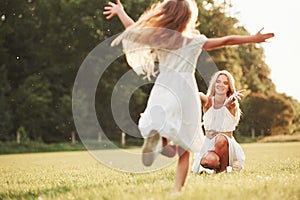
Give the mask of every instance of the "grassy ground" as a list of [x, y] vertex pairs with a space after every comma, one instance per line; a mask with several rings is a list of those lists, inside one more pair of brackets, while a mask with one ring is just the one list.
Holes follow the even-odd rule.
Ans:
[[[111, 169], [101, 164], [92, 157], [89, 153], [85, 151], [25, 154], [5, 155], [0, 155], [0, 199], [37, 199], [42, 200], [51, 199], [97, 199], [186, 199], [212, 199], [216, 200], [221, 199], [256, 199], [273, 200], [279, 199], [300, 200], [300, 142], [293, 142], [289, 143], [261, 143], [241, 144], [246, 154], [246, 167], [244, 171], [239, 173], [226, 173], [211, 175], [201, 175], [189, 174], [186, 185], [181, 193], [175, 196], [171, 194], [174, 181], [175, 163], [164, 169], [154, 172], [142, 174], [137, 174], [121, 172]], [[137, 151], [137, 149], [131, 149], [128, 151]], [[126, 165], [131, 163], [123, 163]]]
[[[30, 142], [21, 143], [19, 144], [15, 142], [0, 142], [0, 155], [5, 154], [13, 154], [30, 153], [51, 152], [73, 151], [85, 151], [86, 147], [80, 142], [73, 144], [65, 142], [66, 143], [49, 143], [49, 144], [41, 142], [35, 141], [28, 141]], [[94, 141], [90, 143], [89, 144], [91, 149], [109, 149], [116, 148], [108, 141], [104, 141], [100, 142]]]

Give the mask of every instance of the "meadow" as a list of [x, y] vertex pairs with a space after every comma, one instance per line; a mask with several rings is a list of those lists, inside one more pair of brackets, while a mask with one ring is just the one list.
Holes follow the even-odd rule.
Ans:
[[[221, 199], [228, 199], [232, 200], [236, 199], [265, 200], [296, 200], [300, 199], [300, 142], [280, 142], [276, 143], [255, 143], [241, 144], [246, 154], [246, 159], [245, 168], [242, 172], [236, 173], [225, 173], [209, 175], [205, 174], [199, 175], [189, 173], [187, 181], [185, 186], [181, 193], [173, 196], [171, 192], [173, 187], [176, 162], [160, 170], [153, 172], [140, 174], [121, 172], [110, 168], [100, 163], [87, 151], [42, 153], [3, 155], [0, 156], [0, 199], [39, 199], [37, 200], [58, 199], [64, 200], [71, 199], [79, 200], [90, 199], [94, 199], [98, 200], [103, 199], [140, 199], [212, 199], [216, 200]], [[128, 151], [140, 151], [140, 149], [131, 149]], [[125, 162], [124, 165], [129, 164]]]

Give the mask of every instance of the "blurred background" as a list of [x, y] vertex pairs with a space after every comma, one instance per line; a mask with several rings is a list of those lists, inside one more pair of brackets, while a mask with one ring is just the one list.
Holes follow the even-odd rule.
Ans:
[[[40, 151], [66, 149], [84, 149], [81, 143], [75, 128], [72, 113], [72, 91], [77, 72], [83, 61], [90, 51], [103, 41], [123, 31], [123, 26], [117, 18], [107, 21], [102, 14], [104, 7], [109, 1], [62, 0], [58, 1], [36, 0], [1, 0], [0, 5], [0, 148], [0, 153], [31, 151]], [[298, 137], [300, 132], [300, 106], [299, 99], [284, 92], [284, 86], [278, 90], [273, 78], [278, 77], [271, 74], [273, 67], [277, 62], [268, 61], [273, 54], [268, 54], [267, 60], [265, 49], [270, 43], [259, 45], [244, 45], [210, 51], [209, 55], [220, 70], [225, 69], [231, 72], [235, 77], [237, 89], [247, 89], [246, 95], [240, 102], [243, 113], [242, 119], [235, 133], [235, 138], [241, 142], [254, 142], [270, 136], [296, 136], [292, 140]], [[95, 133], [100, 143], [102, 134], [119, 146], [128, 147], [142, 144], [142, 139], [132, 137], [119, 128], [114, 121], [111, 109], [111, 95], [115, 85], [119, 78], [130, 69], [127, 65], [124, 57], [120, 57], [108, 67], [99, 82], [95, 96], [98, 121], [103, 129], [103, 133]], [[197, 0], [199, 7], [199, 30], [208, 37], [215, 37], [233, 34], [254, 34], [253, 27], [246, 24], [245, 18], [233, 2], [229, 1]], [[144, 110], [152, 83], [137, 89], [130, 99], [129, 110], [133, 121], [138, 122], [140, 113]], [[135, 21], [152, 1], [148, 0], [123, 1], [125, 9]], [[197, 80], [200, 91], [206, 92], [207, 86], [203, 77], [197, 72]], [[278, 30], [267, 27], [264, 32], [274, 32], [279, 36]], [[283, 81], [290, 86], [295, 85], [292, 78]], [[275, 57], [285, 63], [286, 56]], [[256, 24], [255, 29], [259, 30], [263, 24]], [[276, 35], [272, 44], [276, 44]], [[280, 66], [284, 69], [288, 66]]]

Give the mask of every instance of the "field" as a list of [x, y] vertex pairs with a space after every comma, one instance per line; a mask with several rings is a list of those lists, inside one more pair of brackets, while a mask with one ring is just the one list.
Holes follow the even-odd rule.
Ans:
[[[53, 199], [94, 199], [98, 200], [103, 199], [183, 199], [212, 199], [216, 200], [221, 199], [231, 199], [296, 200], [300, 199], [300, 142], [286, 142], [284, 143], [261, 143], [241, 144], [246, 154], [246, 165], [245, 170], [239, 173], [226, 173], [210, 175], [197, 175], [190, 173], [185, 186], [182, 192], [176, 195], [171, 194], [174, 181], [174, 176], [176, 164], [175, 162], [165, 168], [154, 172], [138, 174], [121, 172], [110, 168], [103, 165], [93, 158], [88, 151], [23, 154], [9, 155], [0, 155], [0, 199], [36, 199], [40, 200]], [[128, 150], [131, 151], [139, 151], [139, 149]]]

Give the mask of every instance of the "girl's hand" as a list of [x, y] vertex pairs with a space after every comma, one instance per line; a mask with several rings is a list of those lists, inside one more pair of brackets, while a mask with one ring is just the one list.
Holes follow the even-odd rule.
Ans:
[[120, 0], [116, 0], [116, 3], [111, 2], [107, 3], [110, 5], [104, 7], [105, 12], [104, 10], [103, 14], [106, 15], [106, 19], [110, 19], [115, 16], [122, 12], [124, 8], [123, 7], [122, 2], [121, 4]]
[[266, 42], [266, 40], [275, 36], [274, 33], [270, 33], [262, 34], [261, 31], [265, 28], [262, 28], [262, 29], [258, 31], [255, 35], [255, 36], [257, 40], [256, 42], [260, 43], [261, 42]]

